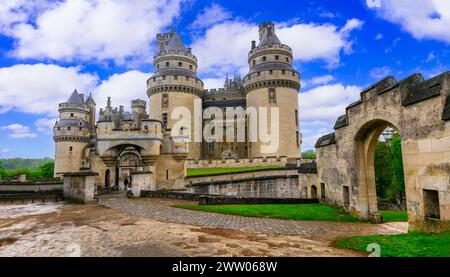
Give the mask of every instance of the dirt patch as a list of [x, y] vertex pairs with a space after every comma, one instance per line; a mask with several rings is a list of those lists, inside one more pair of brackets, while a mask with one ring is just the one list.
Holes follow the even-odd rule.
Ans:
[[0, 247], [7, 245], [9, 245], [15, 243], [18, 239], [16, 238], [9, 237], [1, 239], [0, 240]]
[[219, 242], [222, 240], [215, 238], [203, 236], [199, 236], [198, 239], [199, 242], [202, 243], [210, 243]]

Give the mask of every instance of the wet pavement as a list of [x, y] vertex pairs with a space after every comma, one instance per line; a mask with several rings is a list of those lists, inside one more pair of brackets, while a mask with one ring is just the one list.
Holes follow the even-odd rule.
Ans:
[[[239, 217], [231, 219], [227, 216], [172, 208], [173, 201], [154, 199], [142, 200], [110, 195], [101, 199], [99, 204], [80, 205], [56, 203], [13, 205], [0, 204], [0, 256], [180, 256], [358, 256], [360, 253], [336, 249], [331, 246], [332, 238], [360, 233], [397, 233], [406, 231], [406, 225], [401, 223], [386, 225], [358, 224], [360, 230], [355, 232], [353, 224], [329, 222], [293, 221], [273, 220]], [[287, 224], [283, 227], [273, 227], [274, 233], [267, 228], [276, 224]], [[114, 203], [114, 208], [105, 207], [106, 203]], [[297, 235], [288, 235], [293, 229]], [[235, 222], [228, 226], [226, 222]], [[193, 217], [197, 217], [196, 224]], [[349, 229], [354, 230], [348, 234]], [[322, 234], [329, 231], [328, 235]]]

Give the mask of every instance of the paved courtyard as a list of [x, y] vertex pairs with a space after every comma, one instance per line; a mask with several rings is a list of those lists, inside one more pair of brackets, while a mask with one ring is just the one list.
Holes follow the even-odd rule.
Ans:
[[339, 237], [376, 234], [397, 234], [407, 232], [407, 223], [400, 223], [400, 222], [380, 224], [338, 222], [324, 221], [302, 221], [247, 217], [232, 215], [202, 212], [170, 207], [170, 205], [180, 201], [147, 198], [135, 199], [124, 198], [122, 194], [110, 194], [101, 196], [99, 203], [104, 206], [140, 217], [150, 219], [166, 222], [179, 223], [197, 226], [230, 229], [263, 234], [299, 235], [303, 237], [309, 238], [329, 240]]
[[82, 205], [63, 203], [56, 203], [12, 205], [0, 204], [0, 256], [183, 256], [191, 257], [202, 256], [305, 256], [309, 257], [326, 256], [359, 256], [367, 254], [333, 248], [332, 241], [337, 237], [365, 234], [393, 234], [406, 232], [406, 223], [395, 223], [379, 225], [336, 222], [296, 221], [244, 217], [200, 212], [173, 208], [169, 205], [186, 202], [177, 200], [155, 199], [128, 199], [122, 195], [111, 194], [101, 197], [99, 204]]

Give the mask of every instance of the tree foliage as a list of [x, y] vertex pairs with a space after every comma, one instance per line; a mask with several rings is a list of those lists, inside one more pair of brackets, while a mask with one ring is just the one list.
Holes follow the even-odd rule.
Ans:
[[401, 142], [400, 134], [394, 133], [387, 141], [378, 141], [376, 147], [374, 160], [375, 172], [375, 177], [377, 193], [378, 198], [389, 200], [393, 199], [397, 193], [404, 194], [405, 189], [402, 157]]
[[11, 169], [6, 169], [2, 167], [0, 167], [0, 173], [1, 179], [11, 179], [16, 177], [21, 174], [26, 174], [27, 178], [31, 180], [36, 179], [46, 179], [51, 178], [53, 177], [54, 169], [54, 162], [52, 161], [48, 161], [44, 163], [43, 163], [36, 169], [32, 169], [24, 167], [17, 168]]

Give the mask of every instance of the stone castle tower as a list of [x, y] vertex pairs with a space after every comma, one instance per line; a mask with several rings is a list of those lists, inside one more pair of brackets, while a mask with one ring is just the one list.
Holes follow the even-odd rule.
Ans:
[[[270, 22], [259, 24], [259, 43], [257, 46], [255, 41], [252, 41], [251, 49], [248, 55], [248, 61], [250, 70], [244, 79], [244, 88], [247, 107], [253, 107], [257, 108], [264, 107], [268, 108], [275, 107], [279, 108], [279, 145], [276, 151], [268, 153], [263, 151], [264, 147], [259, 138], [257, 142], [250, 142], [249, 157], [286, 156], [289, 161], [293, 162], [300, 158], [300, 139], [298, 105], [298, 92], [300, 88], [300, 75], [292, 66], [293, 55], [290, 47], [281, 43], [275, 33], [274, 24]], [[270, 125], [270, 119], [267, 124]]]
[[[179, 107], [184, 107], [188, 109], [193, 117], [194, 115], [194, 102], [200, 103], [198, 108], [201, 110], [201, 97], [203, 90], [203, 82], [198, 78], [196, 74], [198, 66], [197, 59], [192, 53], [191, 49], [185, 47], [178, 33], [171, 29], [169, 33], [157, 34], [158, 51], [154, 58], [154, 65], [155, 73], [147, 82], [147, 93], [149, 97], [150, 107], [150, 118], [161, 120], [167, 133], [169, 133], [178, 119], [172, 119], [171, 116], [173, 109]], [[182, 136], [191, 135], [191, 138], [188, 147], [188, 158], [199, 159], [200, 157], [201, 142], [194, 142], [194, 118], [190, 118], [191, 123], [178, 133]]]
[[63, 173], [72, 172], [78, 172], [83, 165], [85, 158], [85, 150], [90, 141], [92, 135], [95, 130], [95, 109], [96, 105], [91, 95], [85, 102], [83, 94], [79, 94], [76, 89], [66, 102], [59, 104], [59, 112], [60, 116], [54, 127], [55, 155], [55, 176], [61, 177]]

